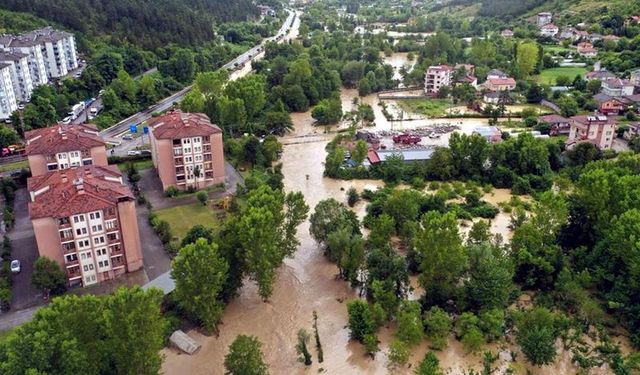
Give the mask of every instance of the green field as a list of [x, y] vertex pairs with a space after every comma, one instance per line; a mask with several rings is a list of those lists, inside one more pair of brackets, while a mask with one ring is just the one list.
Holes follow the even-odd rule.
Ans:
[[450, 99], [425, 99], [422, 98], [418, 99], [410, 99], [398, 100], [397, 102], [405, 111], [413, 113], [420, 114], [430, 117], [442, 117], [446, 115], [445, 110], [453, 105]]
[[206, 227], [215, 228], [220, 224], [216, 214], [223, 211], [211, 208], [211, 204], [204, 206], [199, 203], [190, 204], [154, 211], [160, 219], [167, 221], [170, 224], [173, 235], [180, 241], [193, 226], [200, 224]]
[[24, 168], [29, 168], [28, 161], [26, 160], [22, 160], [24, 161], [21, 161], [0, 165], [0, 173], [5, 172], [16, 170], [20, 170]]
[[555, 85], [557, 77], [564, 75], [569, 77], [573, 80], [577, 75], [583, 75], [587, 72], [587, 68], [577, 67], [557, 67], [559, 68], [544, 69], [541, 73], [537, 78], [538, 82], [551, 85]]
[[153, 167], [153, 162], [150, 158], [145, 160], [140, 160], [132, 162], [123, 162], [118, 164], [118, 167], [121, 172], [126, 172], [127, 168], [130, 163], [133, 163], [135, 167], [137, 170], [141, 170], [148, 169]]
[[542, 46], [545, 52], [555, 52], [553, 53], [565, 52], [576, 51], [569, 48], [558, 45], [544, 45]]

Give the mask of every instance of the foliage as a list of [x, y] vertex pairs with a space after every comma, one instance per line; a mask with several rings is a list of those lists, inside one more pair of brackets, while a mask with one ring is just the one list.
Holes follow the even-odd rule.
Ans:
[[262, 345], [258, 339], [254, 336], [238, 335], [229, 347], [229, 351], [225, 358], [224, 363], [227, 375], [268, 375], [268, 367], [264, 361], [261, 349]]
[[54, 261], [46, 257], [38, 257], [34, 263], [33, 268], [33, 272], [31, 276], [31, 282], [34, 287], [44, 292], [47, 297], [49, 293], [60, 294], [66, 289], [67, 280], [66, 275], [60, 266]]
[[421, 318], [421, 314], [420, 303], [413, 301], [404, 301], [401, 306], [397, 314], [396, 318], [398, 325], [398, 329], [396, 333], [396, 337], [411, 347], [415, 346], [422, 340], [424, 333], [424, 329]]
[[433, 307], [425, 313], [424, 322], [425, 329], [427, 336], [431, 341], [430, 347], [436, 350], [443, 350], [447, 345], [448, 336], [451, 331], [452, 319], [445, 311], [438, 307]]
[[220, 256], [217, 245], [209, 242], [203, 238], [199, 238], [195, 243], [189, 244], [182, 248], [172, 263], [172, 270], [171, 274], [176, 283], [175, 297], [183, 309], [200, 321], [206, 330], [210, 332], [215, 331], [223, 312], [224, 306], [220, 299], [220, 292], [225, 283], [229, 266], [225, 259]]
[[300, 329], [297, 334], [297, 338], [296, 353], [300, 356], [299, 361], [304, 363], [306, 366], [310, 366], [312, 363], [311, 355], [307, 347], [310, 337], [308, 333], [304, 329]]
[[558, 317], [544, 307], [535, 307], [531, 310], [521, 312], [516, 315], [516, 339], [527, 359], [536, 366], [540, 366], [552, 363], [556, 355], [555, 341], [559, 334], [558, 327]]
[[443, 372], [439, 364], [439, 360], [433, 352], [430, 351], [425, 354], [425, 356], [414, 371], [414, 374], [419, 375], [443, 375]]
[[388, 357], [391, 367], [400, 366], [405, 366], [409, 360], [410, 352], [408, 346], [405, 342], [395, 339], [397, 340], [392, 341], [390, 345]]
[[350, 330], [350, 338], [357, 341], [364, 342], [365, 337], [374, 333], [374, 327], [369, 307], [366, 301], [358, 299], [348, 302], [347, 307], [349, 317], [348, 326]]

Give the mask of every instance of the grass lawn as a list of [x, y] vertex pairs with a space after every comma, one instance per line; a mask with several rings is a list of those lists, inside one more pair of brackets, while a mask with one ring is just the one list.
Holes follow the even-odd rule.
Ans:
[[173, 235], [180, 241], [193, 226], [200, 224], [211, 228], [215, 228], [220, 224], [216, 214], [223, 211], [212, 208], [210, 202], [206, 207], [199, 203], [190, 204], [164, 209], [154, 211], [160, 219], [167, 221], [170, 224]]
[[453, 105], [451, 100], [447, 99], [425, 99], [421, 98], [419, 99], [406, 99], [397, 101], [400, 106], [407, 112], [415, 113], [425, 115], [429, 117], [442, 117], [446, 115], [445, 110]]
[[564, 75], [570, 77], [572, 81], [577, 75], [584, 75], [587, 71], [587, 69], [582, 67], [557, 67], [559, 68], [544, 69], [541, 73], [537, 78], [538, 82], [545, 84], [555, 85], [557, 77]]
[[[148, 169], [153, 167], [153, 162], [150, 158], [145, 160], [140, 160], [132, 162], [137, 170], [141, 170]], [[123, 162], [118, 164], [118, 168], [119, 168], [121, 172], [125, 172], [127, 170], [128, 164], [131, 162]]]
[[562, 52], [576, 51], [569, 48], [558, 45], [543, 45], [543, 48], [545, 51], [557, 53]]
[[24, 160], [22, 161], [21, 161], [0, 165], [0, 173], [5, 172], [16, 170], [19, 170], [25, 168], [29, 168], [28, 161], [29, 160]]

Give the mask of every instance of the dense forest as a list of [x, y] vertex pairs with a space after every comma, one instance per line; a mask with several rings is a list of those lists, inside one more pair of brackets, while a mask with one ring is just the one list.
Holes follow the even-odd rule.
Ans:
[[257, 10], [250, 0], [237, 0], [233, 1], [217, 0], [115, 0], [106, 1], [94, 0], [0, 0], [0, 8], [32, 14], [53, 21], [70, 29], [94, 37], [108, 35], [118, 41], [128, 41], [146, 49], [154, 49], [170, 43], [179, 43], [183, 45], [192, 45], [211, 40], [214, 35], [214, 23], [241, 20], [257, 15]]
[[[487, 1], [483, 1], [478, 14], [485, 17], [496, 17], [519, 16], [526, 12], [547, 2], [547, 0], [489, 0]], [[444, 3], [439, 2], [430, 10], [435, 11], [446, 7], [464, 5], [464, 6], [476, 4], [478, 0], [454, 0]]]

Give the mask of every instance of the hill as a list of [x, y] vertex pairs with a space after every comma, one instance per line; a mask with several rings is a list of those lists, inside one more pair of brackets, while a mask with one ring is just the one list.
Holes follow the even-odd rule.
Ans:
[[243, 20], [257, 15], [257, 10], [250, 0], [111, 0], [107, 1], [99, 0], [0, 0], [0, 9], [27, 13], [42, 18], [91, 37], [106, 37], [121, 42], [127, 41], [146, 49], [155, 49], [171, 43], [178, 43], [182, 45], [195, 45], [210, 40], [214, 35], [214, 23]]

